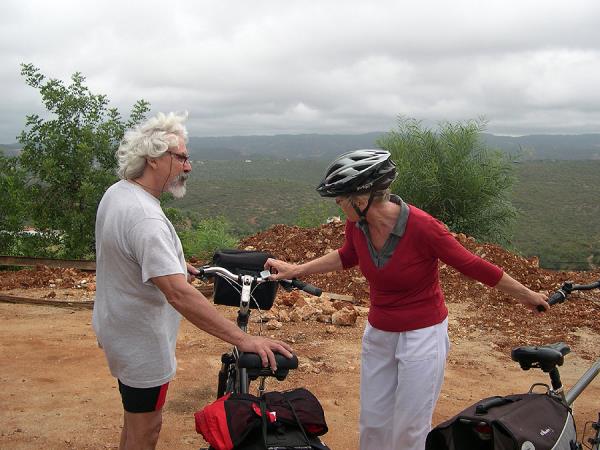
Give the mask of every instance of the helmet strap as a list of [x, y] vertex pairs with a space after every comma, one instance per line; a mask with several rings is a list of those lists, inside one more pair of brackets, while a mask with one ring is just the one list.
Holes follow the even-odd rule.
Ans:
[[366, 217], [366, 215], [372, 203], [375, 196], [375, 192], [371, 190], [367, 205], [362, 211], [354, 202], [350, 202], [355, 211], [359, 217], [359, 222], [367, 222]]

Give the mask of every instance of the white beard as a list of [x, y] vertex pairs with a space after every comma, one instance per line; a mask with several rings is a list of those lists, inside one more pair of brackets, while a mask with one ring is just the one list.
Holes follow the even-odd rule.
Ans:
[[176, 178], [169, 183], [166, 189], [167, 192], [171, 193], [174, 197], [179, 199], [184, 197], [186, 193], [186, 181], [189, 175], [185, 174], [182, 174]]

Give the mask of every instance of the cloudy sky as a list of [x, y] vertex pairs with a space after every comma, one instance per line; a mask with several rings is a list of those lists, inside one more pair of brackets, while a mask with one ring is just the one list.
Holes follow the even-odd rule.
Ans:
[[1, 0], [0, 13], [0, 143], [14, 143], [28, 113], [43, 113], [38, 92], [24, 84], [18, 64], [30, 61], [49, 77], [68, 81], [72, 72], [81, 71], [93, 93], [104, 93], [125, 116], [137, 98], [151, 102], [153, 111], [189, 111], [188, 129], [193, 136], [319, 133], [354, 133], [391, 130], [400, 114], [429, 122], [466, 120], [483, 116], [488, 120], [488, 131], [499, 134], [562, 133], [600, 132], [600, 2], [596, 0], [454, 0], [450, 1], [334, 0], [247, 0], [131, 1]]

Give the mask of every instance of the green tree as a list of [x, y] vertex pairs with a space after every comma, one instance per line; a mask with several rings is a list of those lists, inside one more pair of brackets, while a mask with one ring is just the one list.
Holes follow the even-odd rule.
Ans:
[[33, 64], [21, 64], [21, 73], [28, 85], [40, 91], [42, 101], [49, 114], [46, 119], [36, 114], [26, 116], [26, 128], [18, 138], [23, 147], [20, 156], [20, 165], [28, 174], [28, 192], [29, 209], [33, 225], [40, 230], [55, 230], [61, 234], [62, 251], [57, 255], [76, 258], [92, 256], [94, 251], [94, 225], [97, 206], [106, 188], [116, 180], [115, 170], [117, 165], [115, 152], [125, 130], [141, 122], [149, 110], [149, 103], [143, 100], [136, 101], [129, 118], [126, 122], [116, 108], [109, 108], [107, 96], [92, 94], [85, 84], [85, 78], [79, 73], [72, 74], [70, 85], [65, 85], [61, 80], [47, 79]]
[[410, 203], [426, 211], [445, 223], [455, 232], [461, 232], [482, 240], [506, 244], [510, 240], [512, 228], [516, 215], [516, 210], [510, 202], [509, 196], [514, 180], [511, 160], [503, 152], [486, 147], [480, 135], [486, 128], [483, 120], [453, 123], [443, 122], [436, 131], [424, 127], [418, 120], [401, 118], [396, 129], [383, 136], [378, 142], [379, 147], [390, 151], [398, 169], [398, 176], [391, 189]]
[[0, 192], [3, 192], [0, 196], [0, 253], [6, 254], [13, 253], [14, 248], [18, 238], [18, 233], [21, 231], [26, 219], [26, 208], [24, 198], [25, 189], [24, 180], [24, 175], [17, 162], [17, 158], [11, 157], [5, 157], [3, 151], [0, 149]]

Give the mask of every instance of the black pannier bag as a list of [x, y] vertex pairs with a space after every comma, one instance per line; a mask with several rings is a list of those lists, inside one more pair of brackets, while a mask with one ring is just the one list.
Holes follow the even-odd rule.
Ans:
[[547, 394], [528, 393], [501, 397], [492, 397], [479, 401], [449, 420], [437, 426], [427, 435], [426, 450], [573, 450], [576, 440], [575, 427], [571, 411], [557, 399]]
[[[213, 257], [213, 265], [222, 267], [236, 274], [258, 276], [264, 269], [264, 264], [272, 255], [266, 252], [256, 251], [249, 251], [233, 249], [217, 251]], [[250, 300], [250, 307], [255, 309], [268, 310], [272, 307], [276, 294], [279, 282], [272, 281], [260, 284], [257, 288], [254, 282], [251, 288], [252, 296]], [[214, 282], [214, 287], [213, 300], [215, 304], [230, 306], [239, 306], [241, 288], [232, 286], [228, 281], [216, 275]]]

